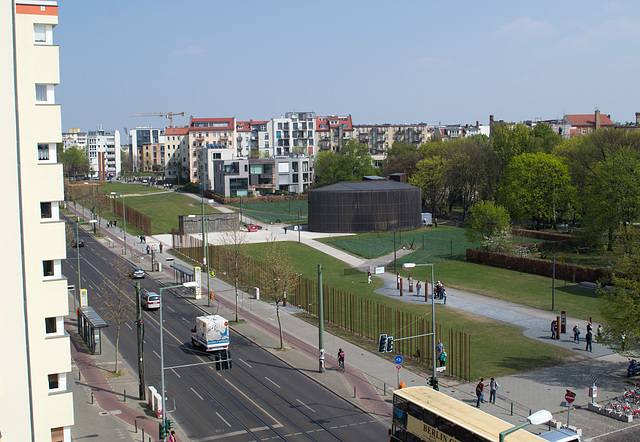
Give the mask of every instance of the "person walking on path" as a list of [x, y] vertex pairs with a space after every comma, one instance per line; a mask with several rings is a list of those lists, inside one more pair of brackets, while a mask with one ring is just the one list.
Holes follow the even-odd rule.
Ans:
[[497, 381], [492, 377], [489, 385], [490, 387], [490, 398], [489, 403], [493, 402], [495, 405], [496, 398], [496, 394], [499, 387], [499, 385]]
[[370, 284], [371, 282], [371, 273], [369, 269], [367, 272], [367, 283]]
[[440, 363], [440, 365], [438, 366], [442, 367], [446, 366], [446, 362], [447, 354], [445, 350], [443, 349], [442, 353], [441, 351], [438, 358]]
[[417, 293], [418, 298], [420, 295], [421, 288], [422, 286], [420, 281], [418, 281], [416, 285]]
[[585, 350], [591, 352], [592, 352], [592, 342], [593, 334], [591, 330], [589, 329], [588, 328], [586, 335], [586, 346]]
[[577, 324], [576, 324], [573, 329], [574, 337], [574, 342], [579, 343], [580, 341], [580, 330]]
[[485, 386], [483, 382], [484, 380], [485, 379], [481, 378], [479, 383], [477, 384], [476, 389], [477, 403], [476, 407], [480, 408], [480, 403], [484, 403], [484, 386]]
[[444, 347], [440, 340], [438, 340], [437, 345], [437, 351], [438, 355], [444, 351]]
[[556, 321], [554, 319], [551, 323], [551, 339], [556, 339], [557, 327]]
[[159, 250], [161, 254], [163, 251], [163, 245], [161, 242], [159, 245]]

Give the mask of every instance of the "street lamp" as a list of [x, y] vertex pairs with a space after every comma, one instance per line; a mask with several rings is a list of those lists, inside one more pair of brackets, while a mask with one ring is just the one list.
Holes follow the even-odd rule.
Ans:
[[[432, 303], [432, 343], [433, 351], [432, 349], [433, 363], [433, 386], [435, 389], [436, 385], [436, 349], [435, 326], [435, 310], [434, 299], [435, 297], [433, 292], [434, 282], [434, 269], [433, 264], [424, 264], [408, 263], [404, 263], [402, 268], [413, 268], [417, 266], [431, 266], [431, 278], [432, 288], [431, 293]], [[425, 288], [425, 290], [428, 290], [428, 284]]]
[[166, 422], [165, 392], [164, 360], [163, 343], [163, 297], [162, 295], [164, 290], [177, 288], [184, 287], [196, 287], [196, 281], [191, 281], [178, 285], [164, 287], [159, 288], [160, 307], [160, 319], [159, 317], [160, 325], [160, 345], [161, 367], [161, 394], [162, 414], [162, 418], [163, 422]]
[[[125, 194], [119, 194], [122, 196], [123, 208], [123, 215], [124, 243], [124, 255], [128, 254], [127, 253], [126, 236], [126, 211]], [[113, 195], [117, 196], [118, 194], [115, 192], [110, 192], [111, 195]]]
[[500, 442], [504, 442], [507, 435], [508, 435], [531, 424], [534, 425], [540, 425], [550, 421], [553, 416], [549, 411], [545, 410], [541, 410], [534, 413], [527, 417], [527, 421], [512, 428], [504, 431], [500, 433]]
[[[80, 296], [81, 284], [81, 269], [80, 265], [79, 246], [79, 224], [93, 224], [97, 222], [96, 220], [92, 220], [81, 222], [79, 217], [76, 217], [76, 243], [77, 255], [78, 277], [78, 296]], [[76, 298], [74, 295], [74, 306], [77, 310]]]

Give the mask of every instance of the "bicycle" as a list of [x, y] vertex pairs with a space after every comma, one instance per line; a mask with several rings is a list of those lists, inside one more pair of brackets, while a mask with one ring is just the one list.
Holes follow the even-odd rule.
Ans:
[[338, 362], [338, 371], [343, 372], [345, 371], [344, 359], [339, 359]]

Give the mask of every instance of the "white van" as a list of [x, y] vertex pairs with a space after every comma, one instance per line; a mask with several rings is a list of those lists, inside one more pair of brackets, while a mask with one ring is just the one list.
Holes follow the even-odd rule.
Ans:
[[538, 435], [543, 439], [552, 442], [581, 442], [580, 436], [574, 432], [568, 429], [559, 429]]

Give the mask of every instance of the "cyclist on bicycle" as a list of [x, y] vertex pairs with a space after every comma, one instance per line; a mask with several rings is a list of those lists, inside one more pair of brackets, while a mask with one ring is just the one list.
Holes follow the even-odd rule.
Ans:
[[345, 355], [343, 350], [340, 348], [338, 352], [338, 358], [339, 366], [340, 368], [344, 368], [344, 359]]

